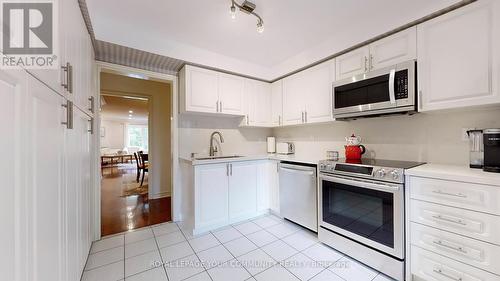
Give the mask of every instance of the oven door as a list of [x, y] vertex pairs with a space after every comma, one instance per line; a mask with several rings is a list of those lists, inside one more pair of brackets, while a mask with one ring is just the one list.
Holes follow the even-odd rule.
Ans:
[[404, 185], [349, 177], [345, 176], [320, 174], [319, 203], [319, 218], [320, 226], [345, 237], [400, 259], [404, 259]]
[[333, 91], [332, 104], [334, 117], [339, 119], [365, 115], [391, 113], [402, 111], [416, 111], [415, 103], [415, 67], [416, 63], [412, 60], [404, 63], [358, 75], [351, 78], [341, 80], [333, 83]]

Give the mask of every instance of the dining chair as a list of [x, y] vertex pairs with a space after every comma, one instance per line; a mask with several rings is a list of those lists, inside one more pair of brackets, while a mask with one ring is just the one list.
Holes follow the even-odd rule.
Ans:
[[142, 175], [141, 182], [140, 186], [142, 186], [144, 181], [145, 173], [148, 173], [148, 162], [147, 164], [148, 158], [148, 154], [144, 154], [143, 151], [139, 151], [139, 156], [141, 163]]
[[137, 174], [136, 181], [138, 184], [139, 180], [142, 167], [139, 159], [141, 158], [140, 155], [138, 157], [138, 153], [134, 152], [134, 156], [136, 164], [137, 170]]

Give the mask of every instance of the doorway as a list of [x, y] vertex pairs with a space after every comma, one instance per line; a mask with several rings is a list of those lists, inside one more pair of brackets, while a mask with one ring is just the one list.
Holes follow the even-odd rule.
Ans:
[[102, 236], [110, 235], [168, 221], [172, 219], [171, 208], [172, 178], [171, 137], [171, 117], [172, 107], [171, 102], [172, 88], [169, 83], [162, 82], [103, 70], [100, 74], [100, 92], [101, 96], [100, 123], [101, 209], [100, 216]]

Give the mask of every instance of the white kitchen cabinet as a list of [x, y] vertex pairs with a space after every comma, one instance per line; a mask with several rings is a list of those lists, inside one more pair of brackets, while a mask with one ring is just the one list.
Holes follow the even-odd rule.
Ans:
[[365, 46], [339, 56], [335, 58], [336, 70], [336, 80], [340, 80], [352, 77], [353, 76], [365, 73], [369, 70], [369, 46]]
[[187, 65], [181, 69], [179, 76], [179, 82], [181, 111], [193, 113], [210, 113], [224, 115], [241, 116], [245, 114], [244, 105], [244, 79], [240, 77], [194, 66]]
[[279, 80], [274, 82], [271, 84], [271, 124], [273, 127], [277, 127], [282, 125], [283, 124], [282, 120], [283, 112], [283, 80]]
[[305, 76], [303, 72], [300, 72], [287, 77], [283, 81], [283, 125], [295, 125], [304, 123], [304, 101], [307, 97], [307, 88]]
[[184, 107], [181, 109], [188, 112], [211, 113], [218, 113], [219, 109], [218, 88], [218, 74], [214, 71], [187, 65], [180, 71], [180, 87], [182, 95], [181, 97], [184, 102]]
[[260, 127], [271, 127], [271, 85], [268, 83], [255, 80], [247, 79], [245, 82], [245, 101], [247, 108], [246, 115], [243, 122], [245, 126]]
[[303, 98], [303, 103], [305, 104], [304, 115], [305, 123], [315, 123], [333, 121], [332, 108], [332, 84], [335, 79], [335, 65], [334, 60], [331, 60], [313, 67], [305, 71], [304, 76], [305, 74], [306, 91]]
[[377, 41], [369, 45], [370, 59], [370, 70], [378, 69], [391, 66], [401, 62], [412, 60], [416, 59], [417, 46], [416, 39], [416, 28], [415, 26]]
[[420, 103], [420, 111], [427, 111], [500, 103], [500, 94], [498, 90], [500, 59], [500, 43], [500, 2], [484, 0], [476, 2], [421, 24], [417, 26], [418, 87]]
[[218, 92], [219, 104], [219, 112], [224, 114], [239, 115], [244, 115], [243, 103], [244, 99], [244, 78], [233, 75], [218, 73], [218, 79], [219, 87], [218, 85], [219, 94]]
[[196, 228], [204, 229], [213, 226], [222, 226], [228, 224], [228, 214], [229, 184], [228, 177], [229, 173], [227, 164], [215, 164], [211, 165], [205, 165], [196, 167], [195, 176], [195, 206], [195, 222]]
[[280, 212], [279, 189], [279, 161], [268, 161], [266, 164], [267, 177], [267, 181], [269, 188], [268, 192], [269, 202], [269, 207], [270, 211], [279, 216]]
[[233, 163], [229, 163], [229, 200], [228, 198], [229, 206], [229, 222], [235, 222], [250, 218], [256, 214], [257, 208], [257, 195], [258, 173], [258, 163], [254, 162], [235, 162]]

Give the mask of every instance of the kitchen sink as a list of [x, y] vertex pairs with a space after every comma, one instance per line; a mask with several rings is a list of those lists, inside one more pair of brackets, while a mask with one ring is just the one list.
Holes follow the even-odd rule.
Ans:
[[193, 159], [196, 160], [210, 160], [221, 159], [225, 159], [238, 158], [243, 157], [245, 156], [237, 155], [231, 155], [229, 156], [217, 156], [201, 157], [197, 157]]

